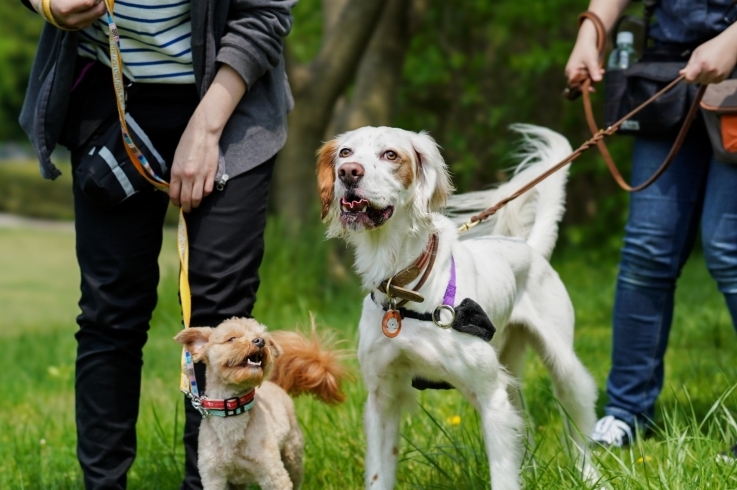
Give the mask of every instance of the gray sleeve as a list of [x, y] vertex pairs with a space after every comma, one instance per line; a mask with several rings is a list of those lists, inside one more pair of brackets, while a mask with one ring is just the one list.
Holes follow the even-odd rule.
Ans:
[[230, 6], [224, 35], [221, 40], [217, 61], [228, 65], [235, 69], [245, 81], [249, 89], [259, 77], [279, 64], [282, 54], [284, 38], [289, 34], [292, 23], [291, 8], [298, 0], [232, 0]]

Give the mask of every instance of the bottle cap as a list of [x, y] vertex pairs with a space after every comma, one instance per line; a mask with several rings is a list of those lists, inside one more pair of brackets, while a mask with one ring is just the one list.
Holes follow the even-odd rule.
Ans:
[[632, 45], [634, 42], [634, 36], [632, 32], [626, 31], [622, 31], [617, 33], [616, 42], [617, 45], [622, 44], [628, 44]]

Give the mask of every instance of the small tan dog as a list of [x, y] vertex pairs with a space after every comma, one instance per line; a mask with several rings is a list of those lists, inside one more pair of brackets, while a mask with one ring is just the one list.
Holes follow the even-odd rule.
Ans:
[[206, 377], [207, 397], [203, 397], [203, 404], [212, 410], [200, 426], [198, 464], [204, 490], [223, 490], [227, 488], [244, 488], [256, 482], [262, 490], [287, 490], [300, 488], [303, 475], [303, 437], [296, 416], [293, 402], [288, 394], [311, 393], [327, 403], [339, 403], [345, 399], [339, 385], [347, 373], [339, 361], [340, 353], [323, 349], [315, 333], [310, 340], [298, 333], [281, 331], [268, 334], [265, 326], [252, 319], [232, 318], [214, 328], [206, 327], [185, 329], [175, 336], [175, 340], [187, 348], [195, 361], [204, 362], [207, 366]]

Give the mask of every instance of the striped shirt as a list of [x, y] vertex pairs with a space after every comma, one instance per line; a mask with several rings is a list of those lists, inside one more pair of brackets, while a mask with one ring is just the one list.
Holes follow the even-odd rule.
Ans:
[[[190, 0], [165, 0], [161, 2], [154, 0], [116, 0], [114, 6], [114, 19], [120, 35], [120, 44], [125, 76], [132, 81], [143, 83], [191, 84], [195, 82], [192, 62]], [[98, 60], [110, 67], [107, 15], [104, 15], [93, 24], [80, 32], [78, 50], [78, 55]]]

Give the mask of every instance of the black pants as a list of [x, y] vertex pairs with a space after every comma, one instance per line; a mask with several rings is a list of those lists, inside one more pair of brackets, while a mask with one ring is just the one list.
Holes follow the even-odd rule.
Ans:
[[[158, 267], [157, 261], [162, 245], [162, 227], [169, 196], [152, 189], [141, 191], [114, 208], [103, 209], [90, 202], [75, 186], [76, 251], [81, 273], [81, 291], [75, 388], [76, 392], [77, 451], [87, 489], [122, 489], [126, 487], [126, 474], [133, 462], [136, 451], [136, 421], [138, 416], [143, 349], [152, 313], [157, 301]], [[274, 163], [273, 159], [230, 180], [222, 191], [216, 190], [186, 217], [190, 246], [189, 273], [192, 295], [192, 326], [214, 326], [231, 316], [250, 316], [259, 284], [258, 269], [262, 259], [268, 191]], [[129, 110], [164, 158], [170, 163], [187, 121], [197, 102], [196, 95], [183, 101], [181, 95], [151, 86], [129, 96]], [[184, 438], [186, 459], [183, 489], [201, 489], [197, 467], [197, 441], [200, 416], [185, 400], [186, 412]], [[72, 152], [72, 163], [78, 162], [87, 149], [83, 146]], [[204, 374], [204, 367], [198, 366], [199, 375]], [[204, 375], [198, 379], [204, 389]]]

